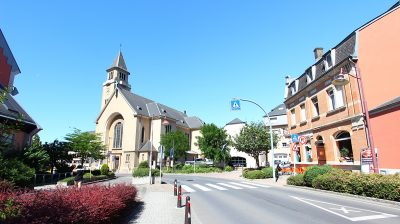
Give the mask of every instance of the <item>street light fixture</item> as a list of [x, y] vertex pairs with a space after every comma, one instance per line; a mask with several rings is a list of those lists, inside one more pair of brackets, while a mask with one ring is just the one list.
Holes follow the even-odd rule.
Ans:
[[[267, 117], [269, 121], [270, 135], [270, 142], [272, 154], [272, 167], [273, 179], [276, 180], [275, 169], [274, 151], [273, 142], [273, 138], [272, 129], [271, 120], [268, 114], [260, 105], [253, 101], [246, 99], [238, 99], [241, 101], [249, 102], [254, 104], [258, 106], [264, 113]], [[266, 159], [268, 160], [267, 156]]]

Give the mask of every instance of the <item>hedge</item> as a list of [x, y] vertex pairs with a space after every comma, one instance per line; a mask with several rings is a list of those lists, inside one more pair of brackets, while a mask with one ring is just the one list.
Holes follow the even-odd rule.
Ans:
[[303, 186], [305, 185], [304, 180], [304, 174], [298, 174], [294, 176], [290, 176], [287, 180], [287, 184], [292, 185], [299, 186]]
[[[135, 169], [134, 169], [132, 173], [133, 177], [142, 177], [149, 176], [149, 168], [137, 168]], [[153, 176], [160, 176], [160, 170], [158, 169], [152, 169], [151, 174]]]
[[195, 167], [191, 165], [185, 165], [180, 169], [173, 169], [169, 168], [168, 170], [166, 169], [163, 170], [164, 173], [181, 173], [185, 174], [196, 173], [207, 173], [218, 172], [222, 172], [222, 169], [217, 167], [210, 167], [206, 165], [200, 165]]
[[335, 169], [330, 172], [316, 177], [312, 183], [313, 188], [333, 191], [337, 192], [353, 194], [389, 200], [400, 201], [400, 177], [398, 174], [394, 175], [368, 174], [364, 174], [352, 173], [350, 171], [346, 171]]
[[101, 175], [108, 175], [108, 174], [110, 170], [108, 164], [103, 164], [100, 169]]
[[[107, 179], [109, 178], [113, 176], [111, 175], [104, 175], [94, 176], [93, 174], [91, 177], [89, 173], [85, 173], [87, 174], [84, 174], [83, 180], [82, 182], [84, 183], [94, 181]], [[74, 185], [74, 181], [75, 177], [73, 176], [74, 177], [69, 177], [61, 180], [58, 182], [66, 182], [68, 186], [69, 185]]]
[[328, 165], [323, 165], [325, 166], [312, 166], [307, 168], [304, 174], [304, 181], [306, 186], [312, 186], [312, 181], [318, 176], [327, 173], [332, 170], [332, 167]]
[[267, 174], [261, 170], [250, 170], [246, 172], [243, 172], [243, 177], [247, 178], [248, 179], [263, 179], [267, 178]]
[[4, 192], [0, 192], [0, 223], [93, 223], [117, 223], [118, 218], [123, 217], [123, 214], [126, 210], [134, 205], [137, 192], [136, 188], [130, 185], [119, 184], [112, 186], [102, 186], [98, 185], [90, 186], [84, 186], [80, 189], [76, 188], [60, 188], [50, 191]]

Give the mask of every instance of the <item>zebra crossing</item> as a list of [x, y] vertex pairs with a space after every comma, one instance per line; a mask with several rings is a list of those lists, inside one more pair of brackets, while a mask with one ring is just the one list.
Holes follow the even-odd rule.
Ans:
[[265, 188], [269, 188], [270, 186], [255, 183], [243, 182], [237, 183], [239, 182], [222, 182], [220, 183], [207, 183], [202, 185], [200, 184], [182, 184], [181, 186], [184, 191], [191, 193], [198, 191], [211, 191], [215, 190], [219, 191], [234, 190], [248, 189]]

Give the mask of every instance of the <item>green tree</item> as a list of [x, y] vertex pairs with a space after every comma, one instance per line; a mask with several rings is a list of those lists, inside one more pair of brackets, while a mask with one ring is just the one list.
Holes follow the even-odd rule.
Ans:
[[221, 162], [225, 160], [228, 161], [230, 157], [229, 148], [227, 144], [223, 151], [222, 149], [223, 145], [229, 143], [228, 136], [223, 128], [219, 128], [214, 124], [204, 124], [200, 130], [201, 136], [196, 137], [198, 140], [197, 144], [205, 157], [213, 160], [217, 162]]
[[165, 148], [165, 156], [170, 156], [170, 148], [174, 147], [174, 158], [177, 159], [182, 158], [185, 156], [185, 152], [189, 150], [190, 146], [189, 145], [189, 140], [187, 135], [183, 132], [178, 130], [174, 132], [170, 132], [161, 136], [161, 140], [160, 142]]
[[47, 143], [43, 144], [43, 148], [49, 156], [49, 163], [51, 171], [52, 174], [55, 166], [59, 172], [63, 172], [68, 165], [67, 164], [72, 162], [72, 156], [68, 153], [70, 148], [69, 147], [68, 143], [55, 140], [51, 143]]
[[75, 129], [73, 133], [67, 134], [66, 139], [69, 145], [70, 149], [78, 154], [81, 159], [81, 165], [83, 165], [84, 161], [88, 158], [92, 158], [96, 160], [99, 159], [103, 159], [104, 157], [104, 153], [106, 149], [101, 140], [98, 134], [90, 132], [82, 132], [78, 129]]
[[[248, 154], [253, 157], [256, 161], [257, 166], [259, 166], [259, 153], [266, 151], [266, 156], [271, 148], [270, 143], [270, 138], [269, 129], [261, 122], [257, 123], [253, 122], [244, 127], [240, 132], [239, 136], [234, 137], [234, 141], [233, 146], [239, 151], [244, 152]], [[273, 138], [274, 140], [273, 144], [276, 146], [277, 138], [275, 134]]]
[[23, 154], [23, 162], [32, 168], [34, 168], [36, 173], [41, 173], [46, 172], [46, 171], [48, 167], [50, 158], [48, 154], [45, 149], [44, 149], [42, 144], [38, 135], [35, 135], [32, 140], [32, 145], [24, 149]]

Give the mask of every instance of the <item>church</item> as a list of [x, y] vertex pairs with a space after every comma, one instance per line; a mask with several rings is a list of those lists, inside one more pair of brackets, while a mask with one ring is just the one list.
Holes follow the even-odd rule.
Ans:
[[159, 164], [158, 151], [162, 135], [171, 132], [179, 130], [186, 134], [190, 143], [187, 150], [188, 158], [202, 154], [196, 144], [197, 140], [197, 136], [200, 136], [200, 129], [204, 123], [200, 118], [193, 116], [188, 116], [185, 111], [182, 112], [165, 105], [136, 94], [131, 91], [131, 86], [129, 82], [130, 71], [129, 73], [121, 51], [119, 51], [118, 55], [111, 67], [106, 70], [106, 80], [102, 86], [101, 110], [96, 120], [96, 132], [100, 135], [103, 142], [107, 149], [105, 162], [109, 165], [110, 169], [123, 173], [131, 172], [133, 168], [138, 166], [140, 162], [152, 160], [152, 165]]

